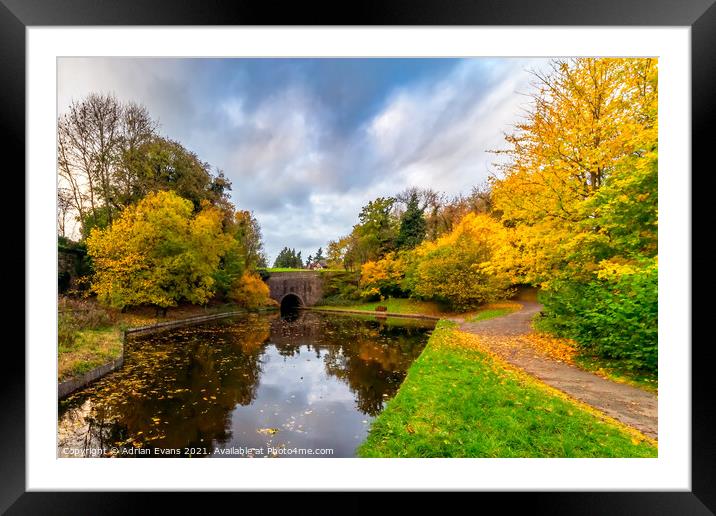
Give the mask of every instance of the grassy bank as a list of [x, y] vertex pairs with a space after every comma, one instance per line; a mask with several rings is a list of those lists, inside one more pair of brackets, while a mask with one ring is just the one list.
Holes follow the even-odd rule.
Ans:
[[464, 318], [468, 322], [476, 322], [485, 320], [506, 315], [514, 311], [514, 309], [510, 308], [486, 308], [486, 309], [479, 311], [474, 315]]
[[433, 316], [461, 316], [467, 321], [477, 321], [505, 315], [520, 308], [518, 304], [507, 301], [489, 304], [470, 312], [462, 313], [452, 312], [445, 307], [433, 301], [426, 301], [407, 298], [388, 298], [382, 301], [368, 302], [359, 302], [352, 304], [332, 304], [320, 305], [316, 307], [335, 310], [354, 310], [375, 312], [377, 306], [383, 306], [387, 308], [386, 312], [404, 314], [421, 314]]
[[476, 346], [470, 335], [459, 331], [448, 321], [440, 321], [421, 356], [413, 363], [399, 392], [373, 423], [368, 438], [357, 450], [361, 457], [657, 457], [657, 445], [639, 433], [543, 384]]
[[58, 347], [58, 380], [62, 381], [85, 373], [118, 358], [122, 353], [121, 331], [116, 327], [104, 327], [104, 328], [76, 330], [71, 340], [62, 340]]
[[658, 376], [652, 372], [631, 369], [624, 364], [624, 361], [618, 360], [612, 360], [602, 357], [583, 355], [576, 355], [574, 359], [574, 364], [583, 369], [613, 381], [634, 386], [650, 392], [658, 392]]
[[375, 311], [376, 307], [381, 306], [385, 306], [388, 312], [406, 314], [421, 314], [438, 316], [446, 313], [437, 303], [429, 301], [423, 301], [411, 299], [395, 298], [389, 298], [383, 301], [367, 302], [358, 302], [354, 304], [329, 305], [321, 305], [316, 308], [320, 308], [344, 310]]
[[205, 315], [209, 315], [244, 310], [241, 306], [231, 303], [219, 303], [204, 307], [193, 305], [186, 305], [170, 308], [164, 317], [158, 316], [154, 307], [134, 307], [123, 313], [104, 309], [92, 300], [81, 300], [62, 297], [59, 302], [58, 327], [58, 381], [62, 381], [85, 373], [118, 358], [122, 352], [121, 334], [124, 329]]

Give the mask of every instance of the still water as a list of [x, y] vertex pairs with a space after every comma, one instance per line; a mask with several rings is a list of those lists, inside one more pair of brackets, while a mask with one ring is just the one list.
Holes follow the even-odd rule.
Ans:
[[420, 354], [435, 323], [428, 321], [301, 312], [282, 317], [277, 314], [238, 317], [127, 340], [124, 367], [60, 402], [58, 426], [58, 456], [108, 456], [133, 457], [188, 456], [235, 457], [352, 457], [369, 430], [370, 423], [397, 391], [412, 361]]

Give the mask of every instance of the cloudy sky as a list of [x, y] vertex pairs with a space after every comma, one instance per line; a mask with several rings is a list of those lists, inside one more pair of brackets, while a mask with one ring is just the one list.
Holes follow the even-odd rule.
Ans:
[[266, 249], [271, 263], [282, 246], [294, 247], [306, 256], [350, 231], [362, 206], [377, 196], [395, 194], [410, 186], [428, 187], [451, 194], [466, 192], [486, 179], [496, 158], [486, 150], [503, 147], [503, 132], [519, 119], [521, 108], [526, 106], [530, 77], [528, 70], [544, 67], [544, 60], [483, 58], [465, 59], [201, 59], [61, 58], [58, 63], [58, 112], [91, 92], [113, 93], [121, 100], [144, 103], [164, 135], [179, 142], [231, 178], [233, 202], [241, 209], [253, 210], [262, 227]]

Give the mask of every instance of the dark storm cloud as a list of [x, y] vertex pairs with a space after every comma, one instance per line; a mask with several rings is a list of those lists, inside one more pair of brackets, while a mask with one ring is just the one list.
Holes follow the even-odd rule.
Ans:
[[502, 134], [516, 118], [524, 99], [515, 92], [528, 90], [526, 67], [540, 66], [541, 60], [485, 59], [181, 59], [69, 58], [59, 61], [58, 110], [63, 111], [71, 101], [93, 91], [114, 92], [120, 99], [141, 102], [160, 121], [163, 134], [180, 142], [227, 175], [233, 183], [232, 198], [240, 208], [254, 210], [262, 226], [268, 252], [273, 258], [283, 246], [296, 247], [307, 255], [350, 230], [362, 205], [377, 195], [391, 195], [411, 185], [426, 186], [456, 194], [485, 179], [492, 157], [485, 151], [502, 145]]

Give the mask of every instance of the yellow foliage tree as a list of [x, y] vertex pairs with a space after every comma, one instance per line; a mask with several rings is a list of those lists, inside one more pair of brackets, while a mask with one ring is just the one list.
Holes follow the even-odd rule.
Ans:
[[458, 309], [467, 309], [483, 303], [502, 298], [506, 295], [513, 280], [512, 276], [501, 267], [495, 267], [493, 260], [497, 250], [510, 245], [508, 233], [500, 223], [488, 215], [470, 213], [463, 218], [451, 232], [433, 242], [427, 242], [416, 248], [415, 262], [410, 271], [413, 292], [418, 296], [440, 300]]
[[364, 263], [361, 267], [360, 285], [363, 290], [363, 295], [367, 297], [398, 295], [401, 293], [401, 283], [405, 274], [405, 263], [401, 256], [393, 252], [389, 252], [381, 259]]
[[266, 306], [276, 305], [276, 302], [269, 297], [269, 286], [255, 273], [245, 271], [239, 279], [235, 280], [229, 293], [229, 298], [241, 306], [248, 309], [255, 309]]
[[222, 212], [205, 201], [200, 212], [192, 216], [193, 204], [173, 192], [162, 191], [149, 194], [135, 205], [129, 207], [106, 229], [93, 229], [87, 241], [88, 254], [92, 259], [94, 270], [92, 289], [102, 303], [117, 308], [135, 305], [151, 305], [163, 308], [174, 306], [181, 300], [199, 304], [206, 302], [213, 293], [214, 275], [221, 257], [229, 245], [229, 237], [222, 233]]
[[[635, 194], [656, 203], [656, 174], [655, 161], [657, 126], [657, 64], [655, 59], [580, 58], [553, 61], [550, 74], [535, 73], [537, 80], [531, 111], [524, 122], [518, 125], [515, 133], [506, 137], [511, 149], [497, 152], [508, 155], [508, 161], [500, 165], [504, 175], [501, 179], [493, 178], [493, 202], [505, 225], [513, 229], [514, 247], [522, 258], [520, 269], [525, 282], [544, 283], [561, 274], [590, 275], [598, 269], [598, 262], [621, 249], [615, 249], [615, 235], [610, 232], [609, 222], [599, 215], [613, 206], [621, 188], [621, 203], [639, 203], [640, 197], [629, 198], [628, 186], [638, 182]], [[623, 219], [615, 230], [633, 231]], [[600, 192], [606, 188], [613, 194], [607, 200]], [[655, 214], [655, 203], [645, 209]], [[656, 234], [655, 225], [648, 230]]]

